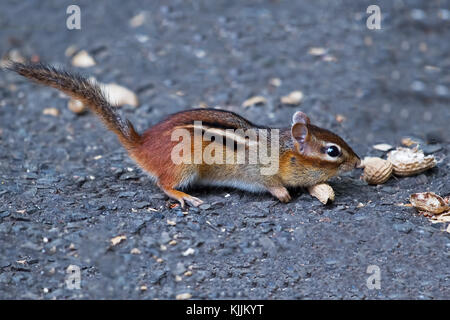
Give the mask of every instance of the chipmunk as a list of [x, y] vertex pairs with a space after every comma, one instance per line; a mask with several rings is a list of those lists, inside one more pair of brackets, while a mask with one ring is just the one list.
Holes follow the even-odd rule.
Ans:
[[[154, 179], [159, 188], [169, 197], [178, 201], [184, 209], [185, 202], [192, 206], [199, 206], [203, 201], [179, 190], [196, 183], [229, 186], [251, 191], [267, 191], [282, 202], [288, 202], [292, 199], [286, 187], [308, 187], [321, 183], [338, 174], [351, 170], [360, 165], [360, 159], [344, 140], [334, 133], [311, 124], [309, 118], [301, 111], [294, 112], [291, 127], [278, 129], [259, 126], [232, 112], [214, 109], [195, 109], [180, 112], [170, 115], [164, 120], [140, 134], [135, 129], [130, 121], [122, 119], [106, 98], [99, 85], [79, 75], [60, 70], [43, 64], [26, 64], [11, 62], [8, 69], [36, 82], [55, 88], [80, 101], [98, 115], [108, 129], [115, 133], [131, 158]], [[271, 151], [266, 160], [275, 162], [278, 166], [269, 174], [263, 174], [261, 169], [268, 167], [259, 162], [238, 161], [238, 150], [243, 151], [240, 156], [251, 156], [252, 147], [259, 147], [259, 154], [265, 143], [265, 151]], [[197, 155], [209, 150], [209, 155], [217, 157], [224, 162], [212, 162]], [[201, 140], [199, 144], [193, 139], [197, 133], [209, 138]], [[181, 155], [191, 161], [174, 161], [174, 156]], [[261, 136], [249, 134], [249, 129], [257, 133], [266, 132]], [[177, 129], [182, 134], [174, 138], [174, 133]], [[190, 156], [197, 157], [194, 162]]]

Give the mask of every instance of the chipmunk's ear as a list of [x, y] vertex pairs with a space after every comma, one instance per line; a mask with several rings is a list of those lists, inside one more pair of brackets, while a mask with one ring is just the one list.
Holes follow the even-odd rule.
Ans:
[[300, 111], [297, 111], [293, 116], [292, 121], [293, 119], [293, 125], [295, 125], [297, 123], [310, 124], [310, 120], [306, 114]]
[[294, 144], [294, 145], [299, 153], [304, 154], [306, 151], [307, 143], [310, 138], [309, 131], [307, 127], [307, 124], [299, 122], [292, 124], [291, 130], [291, 134]]
[[294, 145], [299, 153], [304, 154], [307, 150], [307, 143], [310, 138], [308, 127], [307, 127], [310, 121], [306, 114], [298, 110], [293, 116], [293, 123], [291, 129], [291, 134], [294, 144]]

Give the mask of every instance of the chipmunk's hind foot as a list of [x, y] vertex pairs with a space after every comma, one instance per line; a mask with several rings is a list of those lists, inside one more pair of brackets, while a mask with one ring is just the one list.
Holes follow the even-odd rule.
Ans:
[[165, 188], [161, 187], [165, 194], [171, 198], [179, 202], [182, 208], [185, 208], [185, 203], [186, 203], [190, 206], [197, 207], [204, 203], [201, 199], [192, 196], [181, 191], [176, 190], [171, 188]]

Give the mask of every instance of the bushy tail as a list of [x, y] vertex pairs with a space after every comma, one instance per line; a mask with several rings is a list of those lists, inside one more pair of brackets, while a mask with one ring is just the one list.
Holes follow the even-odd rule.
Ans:
[[77, 74], [67, 72], [63, 70], [59, 70], [51, 66], [40, 64], [24, 64], [15, 62], [11, 62], [6, 68], [38, 83], [46, 85], [55, 88], [80, 101], [98, 115], [108, 129], [114, 132], [126, 149], [130, 150], [139, 145], [141, 137], [135, 130], [133, 126], [129, 120], [123, 120], [109, 103], [106, 98], [99, 85]]

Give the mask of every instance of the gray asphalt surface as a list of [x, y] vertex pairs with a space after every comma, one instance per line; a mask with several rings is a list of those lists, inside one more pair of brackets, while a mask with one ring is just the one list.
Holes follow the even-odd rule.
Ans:
[[[183, 213], [133, 164], [112, 134], [92, 114], [76, 115], [67, 109], [67, 100], [53, 89], [36, 86], [13, 74], [0, 72], [0, 299], [67, 299], [172, 299], [185, 292], [198, 299], [449, 299], [449, 235], [444, 224], [434, 224], [411, 208], [394, 205], [408, 202], [409, 194], [428, 190], [444, 196], [449, 194], [450, 46], [449, 1], [377, 1], [382, 13], [381, 31], [366, 28], [366, 9], [373, 1], [81, 1], [81, 30], [66, 30], [66, 9], [73, 1], [3, 1], [0, 6], [0, 53], [3, 57], [16, 50], [27, 59], [37, 59], [94, 76], [101, 82], [116, 82], [137, 92], [141, 103], [137, 109], [126, 105], [120, 111], [142, 131], [174, 112], [205, 104], [236, 112], [259, 124], [286, 126], [297, 108], [308, 114], [312, 122], [340, 134], [360, 156], [385, 154], [371, 148], [376, 143], [400, 144], [401, 137], [410, 136], [423, 140], [422, 148], [443, 160], [434, 168], [418, 176], [391, 180], [380, 186], [369, 186], [360, 179], [360, 170], [329, 181], [336, 193], [335, 203], [325, 206], [301, 190], [292, 190], [293, 202], [281, 205], [268, 194], [255, 194], [224, 188], [196, 188], [190, 193], [208, 202], [206, 206]], [[89, 51], [98, 64], [85, 70], [71, 66], [65, 51], [70, 46]], [[65, 282], [69, 264], [81, 267], [81, 289], [70, 290]], [[301, 90], [306, 97], [299, 108], [279, 104], [280, 97], [294, 90]], [[371, 290], [366, 286], [368, 265], [380, 267], [382, 288]], [[243, 109], [242, 102], [253, 95], [265, 95], [268, 104]], [[145, 18], [140, 27], [130, 27], [129, 20], [142, 12]], [[326, 48], [326, 57], [307, 54], [311, 47]], [[59, 108], [59, 117], [42, 114], [45, 107]], [[123, 234], [127, 239], [112, 247], [110, 240]], [[282, 81], [278, 88], [270, 84], [273, 77]], [[346, 117], [344, 122], [335, 121], [337, 114]]]

